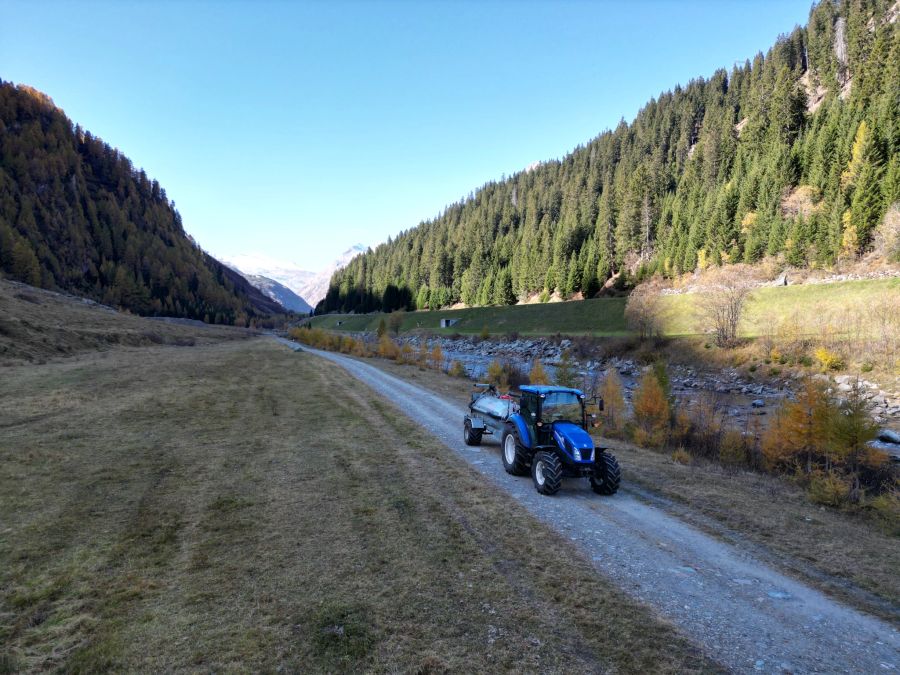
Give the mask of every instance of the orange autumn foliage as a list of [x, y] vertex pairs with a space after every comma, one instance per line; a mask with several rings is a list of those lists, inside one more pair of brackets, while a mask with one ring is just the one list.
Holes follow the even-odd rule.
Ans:
[[669, 402], [659, 381], [653, 373], [647, 372], [642, 376], [634, 397], [634, 415], [637, 428], [635, 434], [635, 439], [637, 443], [644, 445], [660, 446], [665, 442], [669, 424], [670, 414]]

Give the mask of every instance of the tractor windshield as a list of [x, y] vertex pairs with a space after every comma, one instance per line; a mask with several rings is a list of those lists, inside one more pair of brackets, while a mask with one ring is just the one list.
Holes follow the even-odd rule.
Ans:
[[582, 412], [581, 401], [577, 395], [571, 392], [554, 392], [546, 394], [542, 403], [542, 418], [548, 422], [563, 420], [572, 421], [577, 423], [581, 423], [582, 417]]

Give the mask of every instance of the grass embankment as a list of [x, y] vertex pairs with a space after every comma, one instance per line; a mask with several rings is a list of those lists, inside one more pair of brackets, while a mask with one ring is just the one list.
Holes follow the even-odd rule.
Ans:
[[[872, 301], [900, 295], [900, 277], [887, 279], [864, 280], [758, 288], [750, 294], [740, 332], [743, 337], [757, 337], [775, 334], [779, 327], [795, 322], [797, 329], [816, 336], [822, 319], [830, 319], [838, 326], [856, 311], [863, 309]], [[703, 295], [698, 293], [685, 293], [678, 295], [663, 296], [662, 303], [664, 314], [664, 331], [666, 335], [677, 336], [698, 334], [696, 303], [703, 301]]]
[[24, 362], [42, 362], [88, 351], [92, 352], [122, 346], [174, 345], [187, 346], [249, 337], [250, 331], [224, 326], [187, 325], [168, 321], [150, 319], [119, 312], [70, 296], [31, 287], [21, 283], [0, 279], [0, 366]]
[[313, 356], [294, 353], [272, 342], [257, 341], [177, 348], [120, 349], [47, 364], [3, 368], [0, 384], [0, 588], [0, 662], [6, 670], [114, 671], [229, 670], [254, 671], [440, 671], [675, 672], [715, 669], [670, 627], [608, 585], [568, 542], [542, 525], [384, 403], [367, 394], [339, 368]]
[[[401, 331], [422, 329], [439, 334], [477, 334], [486, 328], [491, 334], [552, 335], [557, 333], [606, 337], [629, 335], [624, 318], [625, 298], [602, 298], [584, 301], [414, 312], [404, 314]], [[814, 332], [813, 321], [829, 311], [839, 323], [841, 313], [860, 308], [873, 299], [900, 294], [900, 278], [758, 288], [751, 294], [741, 332], [744, 337], [756, 337], [769, 334], [780, 325], [797, 317], [801, 324], [807, 323], [809, 332]], [[664, 333], [669, 336], [695, 335], [701, 332], [697, 322], [696, 304], [704, 299], [701, 293], [666, 295], [661, 299]], [[373, 331], [387, 315], [375, 313], [364, 315], [328, 315], [312, 318], [313, 325], [320, 328], [352, 332]], [[460, 319], [452, 328], [440, 329], [440, 319]]]
[[[410, 312], [404, 313], [400, 331], [422, 329], [439, 334], [479, 334], [486, 328], [490, 333], [499, 334], [518, 333], [524, 335], [543, 335], [559, 333], [575, 335], [620, 336], [629, 334], [624, 319], [625, 298], [600, 298], [582, 301], [496, 307], [477, 307], [455, 310], [445, 310]], [[356, 332], [376, 330], [380, 321], [388, 316], [381, 312], [362, 315], [326, 315], [312, 318], [313, 326], [327, 329]], [[459, 322], [449, 328], [440, 328], [440, 319], [455, 319]]]
[[[626, 490], [636, 485], [643, 489], [638, 495], [719, 537], [748, 549], [758, 557], [844, 601], [893, 621], [900, 619], [900, 581], [895, 572], [900, 566], [900, 551], [896, 536], [858, 515], [811, 504], [803, 489], [784, 478], [724, 466], [696, 458], [686, 465], [673, 461], [669, 454], [646, 449], [627, 442], [602, 439], [616, 452], [623, 469], [623, 484]], [[366, 361], [390, 373], [411, 381], [456, 402], [465, 402], [472, 390], [472, 381], [452, 377], [440, 372], [373, 358]]]

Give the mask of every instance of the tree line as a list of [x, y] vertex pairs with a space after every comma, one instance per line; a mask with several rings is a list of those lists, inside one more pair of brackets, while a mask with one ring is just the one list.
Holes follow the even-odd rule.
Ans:
[[246, 325], [284, 309], [251, 286], [247, 281], [204, 252], [184, 231], [180, 215], [158, 182], [135, 168], [126, 156], [70, 121], [48, 96], [31, 88], [0, 81], [0, 273], [35, 286], [68, 291], [138, 314], [183, 317], [219, 323]]
[[335, 274], [318, 312], [438, 308], [462, 301], [468, 305], [510, 304], [534, 294], [593, 297], [610, 278], [624, 272], [639, 280], [655, 273], [669, 276], [724, 263], [754, 263], [768, 255], [784, 255], [792, 265], [827, 265], [865, 252], [886, 209], [900, 198], [900, 21], [889, 20], [891, 0], [822, 0], [811, 8], [808, 24], [780, 37], [767, 53], [666, 92], [651, 100], [630, 124], [623, 122], [562, 158], [489, 184], [439, 214], [360, 256]]

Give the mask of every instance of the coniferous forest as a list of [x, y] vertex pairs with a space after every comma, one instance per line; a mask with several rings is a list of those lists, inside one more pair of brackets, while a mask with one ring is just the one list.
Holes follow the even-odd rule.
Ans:
[[246, 325], [257, 317], [285, 311], [234, 272], [204, 252], [184, 232], [181, 217], [159, 183], [137, 169], [120, 152], [74, 124], [45, 95], [31, 88], [0, 81], [0, 273], [35, 286], [67, 291], [140, 314], [192, 318], [214, 323]]
[[871, 246], [874, 232], [889, 206], [900, 199], [900, 4], [892, 0], [822, 0], [812, 7], [807, 25], [781, 37], [769, 51], [729, 71], [724, 69], [653, 98], [630, 124], [623, 122], [562, 158], [487, 185], [437, 216], [358, 257], [335, 275], [317, 312], [437, 308], [462, 301], [468, 305], [510, 304], [537, 293], [594, 296], [607, 280], [623, 271], [636, 281], [655, 273], [670, 276], [728, 262], [755, 262], [774, 254], [797, 266], [827, 266], [862, 254]]

